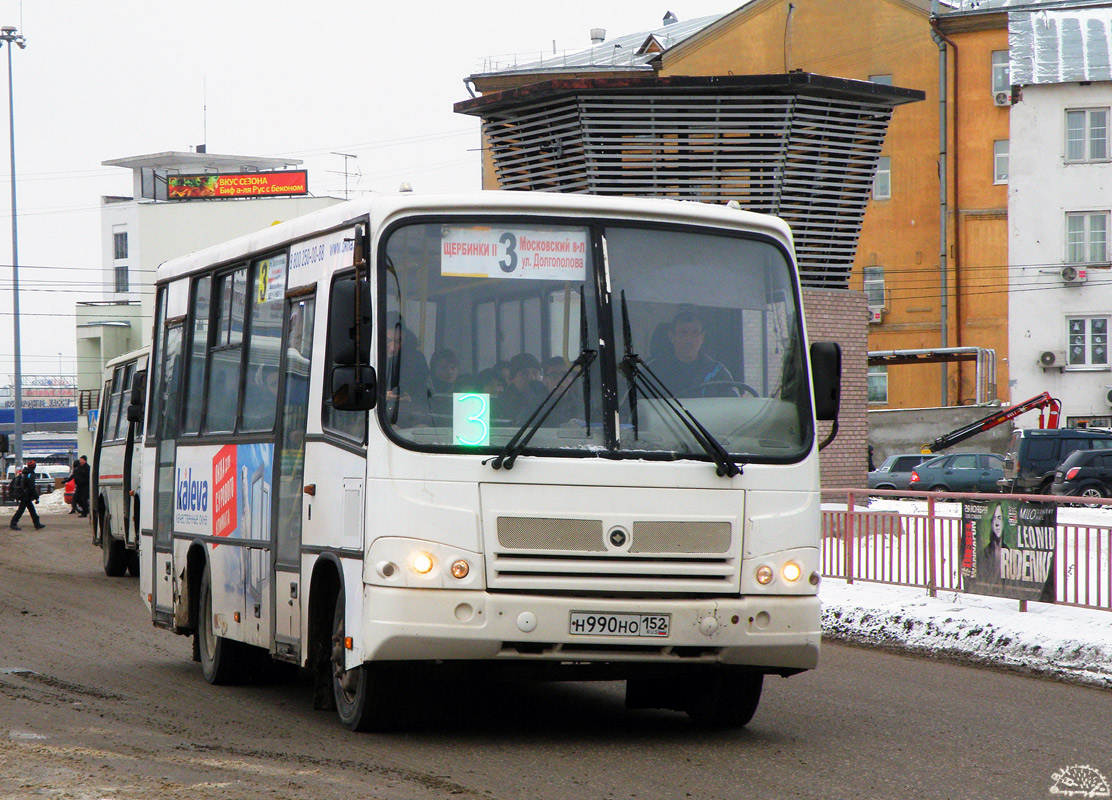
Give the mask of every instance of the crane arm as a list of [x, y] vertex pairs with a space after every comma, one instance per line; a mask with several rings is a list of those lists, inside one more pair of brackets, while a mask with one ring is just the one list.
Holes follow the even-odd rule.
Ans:
[[[1048, 392], [1043, 393], [1015, 405], [994, 412], [980, 419], [942, 435], [930, 443], [922, 445], [921, 453], [936, 453], [1010, 420], [1030, 410], [1040, 409], [1040, 428], [1054, 429], [1058, 427], [1061, 405], [1059, 400], [1050, 396]], [[1043, 408], [1047, 410], [1046, 422], [1045, 426], [1042, 412]]]

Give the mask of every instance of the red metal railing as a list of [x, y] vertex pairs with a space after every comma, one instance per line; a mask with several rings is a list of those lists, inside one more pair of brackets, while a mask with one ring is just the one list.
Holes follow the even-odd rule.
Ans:
[[923, 587], [933, 597], [938, 590], [961, 591], [960, 558], [961, 499], [1008, 499], [1059, 502], [1055, 559], [1056, 603], [1112, 611], [1112, 500], [1050, 497], [1034, 495], [1011, 495], [940, 492], [908, 492], [888, 490], [823, 490], [821, 564], [823, 576], [890, 584]]

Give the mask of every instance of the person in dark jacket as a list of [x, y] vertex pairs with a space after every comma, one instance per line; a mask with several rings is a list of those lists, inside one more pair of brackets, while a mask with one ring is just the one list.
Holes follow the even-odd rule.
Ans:
[[693, 311], [683, 310], [674, 317], [669, 335], [673, 351], [651, 361], [647, 365], [676, 397], [711, 397], [738, 396], [732, 376], [724, 365], [703, 352], [704, 330], [700, 319]]
[[35, 529], [41, 529], [46, 526], [41, 523], [34, 505], [38, 502], [39, 494], [35, 481], [35, 461], [29, 460], [13, 480], [14, 496], [18, 503], [18, 507], [10, 522], [10, 529], [19, 530], [18, 522], [25, 510], [29, 513]]
[[72, 502], [73, 511], [87, 518], [89, 511], [90, 469], [86, 456], [82, 455], [72, 468], [70, 475], [66, 478], [66, 482], [72, 479], [75, 485]]

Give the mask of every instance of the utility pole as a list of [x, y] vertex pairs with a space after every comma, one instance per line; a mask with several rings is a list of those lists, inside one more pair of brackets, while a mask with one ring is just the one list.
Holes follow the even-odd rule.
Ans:
[[8, 78], [10, 145], [11, 215], [12, 246], [13, 306], [14, 332], [14, 380], [13, 431], [15, 464], [17, 469], [22, 465], [23, 448], [22, 443], [22, 383], [18, 267], [18, 246], [16, 174], [12, 64], [12, 51], [17, 45], [21, 50], [26, 47], [25, 37], [18, 35], [16, 27], [6, 26], [0, 29], [0, 46], [7, 42], [8, 48]]

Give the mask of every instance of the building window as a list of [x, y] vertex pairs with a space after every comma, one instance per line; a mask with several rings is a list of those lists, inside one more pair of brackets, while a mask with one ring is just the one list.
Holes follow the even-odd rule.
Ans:
[[883, 156], [879, 158], [872, 193], [873, 199], [889, 199], [891, 196], [891, 161], [890, 157]]
[[127, 232], [113, 232], [114, 252], [114, 260], [128, 259], [128, 236]]
[[1009, 154], [1010, 144], [1009, 140], [995, 140], [994, 145], [994, 184], [1006, 184], [1008, 181], [1009, 167]]
[[869, 365], [867, 377], [867, 401], [870, 403], [888, 403], [888, 386], [887, 365]]
[[864, 267], [863, 274], [863, 287], [867, 300], [867, 304], [870, 309], [885, 307], [884, 267], [879, 266]]
[[116, 265], [114, 268], [114, 273], [115, 291], [118, 293], [129, 291], [129, 281], [128, 268], [125, 263], [124, 265]]
[[1068, 353], [1067, 362], [1069, 366], [1108, 367], [1108, 317], [1071, 317], [1067, 319], [1068, 337]]
[[1108, 263], [1107, 239], [1109, 212], [1066, 213], [1067, 250], [1066, 257], [1067, 263]]
[[1066, 111], [1066, 143], [1065, 158], [1067, 162], [1103, 161], [1108, 159], [1108, 108], [1093, 108], [1095, 109], [1071, 110]]
[[992, 83], [991, 90], [993, 94], [1000, 92], [1009, 92], [1011, 87], [1008, 51], [1004, 50], [1002, 51], [993, 51], [991, 55], [991, 60]]
[[870, 75], [868, 79], [871, 82], [884, 85], [893, 85], [893, 78], [891, 74], [878, 74], [874, 75]]

